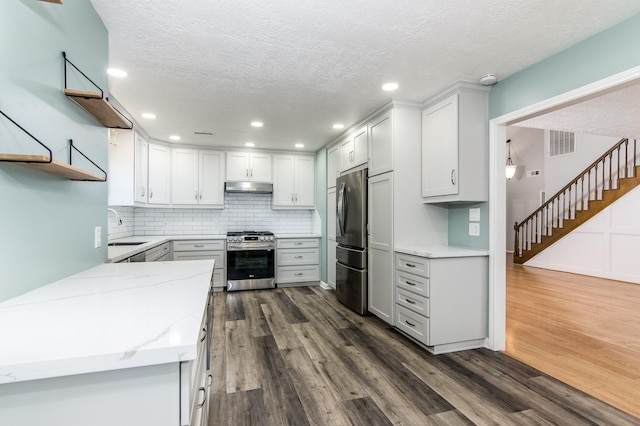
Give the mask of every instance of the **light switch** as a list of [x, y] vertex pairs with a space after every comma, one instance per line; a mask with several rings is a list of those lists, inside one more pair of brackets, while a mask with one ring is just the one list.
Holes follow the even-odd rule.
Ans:
[[95, 227], [94, 246], [94, 248], [100, 248], [101, 246], [101, 226], [96, 226], [98, 227]]
[[480, 222], [480, 208], [470, 208], [469, 211], [469, 221], [472, 222]]
[[470, 222], [469, 225], [469, 235], [472, 236], [479, 236], [480, 234], [480, 224], [476, 222]]

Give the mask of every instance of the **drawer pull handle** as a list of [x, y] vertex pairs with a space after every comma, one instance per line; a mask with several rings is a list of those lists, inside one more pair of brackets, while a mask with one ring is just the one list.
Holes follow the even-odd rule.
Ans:
[[408, 281], [405, 281], [406, 284], [412, 286], [416, 286], [416, 284], [412, 282]]
[[293, 274], [296, 276], [303, 276], [304, 274], [300, 272]]
[[405, 320], [405, 323], [410, 326], [413, 327], [415, 327], [415, 324], [413, 324], [407, 320]]
[[416, 266], [415, 264], [407, 263], [406, 262], [406, 266], [411, 268], [415, 268]]
[[296, 242], [295, 245], [303, 245], [303, 243], [301, 242]]
[[409, 299], [405, 298], [405, 301], [411, 304], [416, 304], [416, 302]]
[[303, 259], [303, 256], [295, 256], [295, 259]]
[[202, 244], [195, 244], [194, 247], [197, 248], [202, 248], [205, 246]]
[[197, 408], [202, 408], [204, 405], [206, 401], [206, 390], [204, 387], [200, 387], [198, 390], [199, 392], [202, 391], [202, 393], [203, 397], [202, 402], [197, 405]]

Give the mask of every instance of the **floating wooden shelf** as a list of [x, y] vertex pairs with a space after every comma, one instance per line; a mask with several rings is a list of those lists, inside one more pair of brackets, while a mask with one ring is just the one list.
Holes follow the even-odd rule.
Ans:
[[63, 0], [40, 0], [38, 1], [51, 2], [49, 3], [63, 4]]
[[125, 129], [133, 129], [133, 124], [116, 109], [98, 92], [76, 90], [74, 89], [64, 89], [64, 94], [71, 99], [100, 121], [105, 127]]
[[18, 165], [45, 172], [63, 177], [72, 180], [105, 182], [106, 178], [86, 171], [82, 169], [55, 160], [49, 161], [49, 157], [44, 155], [29, 155], [7, 154], [0, 154], [0, 161], [12, 162]]

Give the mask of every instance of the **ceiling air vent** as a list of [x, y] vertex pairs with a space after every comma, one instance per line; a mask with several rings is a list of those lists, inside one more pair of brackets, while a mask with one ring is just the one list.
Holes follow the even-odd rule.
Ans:
[[549, 157], [555, 157], [575, 153], [575, 134], [571, 132], [558, 131], [554, 130], [549, 130]]

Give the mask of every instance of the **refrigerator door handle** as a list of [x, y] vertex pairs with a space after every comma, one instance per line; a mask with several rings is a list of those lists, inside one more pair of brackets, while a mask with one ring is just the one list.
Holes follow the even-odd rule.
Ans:
[[338, 197], [336, 205], [337, 211], [337, 236], [343, 237], [345, 233], [345, 224], [344, 224], [346, 212], [346, 205], [347, 201], [346, 194], [346, 186], [345, 182], [342, 182], [338, 193]]

